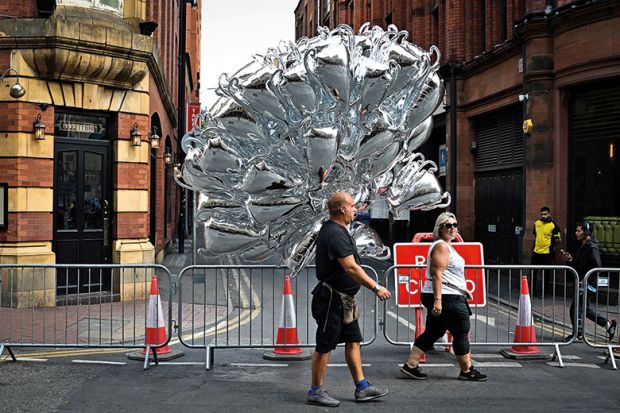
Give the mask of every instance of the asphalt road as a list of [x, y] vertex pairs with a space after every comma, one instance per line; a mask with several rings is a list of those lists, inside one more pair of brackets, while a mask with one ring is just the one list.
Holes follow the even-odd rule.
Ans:
[[[430, 375], [427, 381], [406, 380], [399, 372], [399, 367], [406, 358], [409, 347], [388, 344], [379, 330], [376, 340], [362, 351], [366, 377], [373, 383], [390, 388], [390, 394], [380, 401], [366, 404], [356, 404], [353, 399], [353, 385], [341, 349], [334, 351], [324, 384], [331, 394], [343, 402], [337, 410], [305, 405], [305, 394], [310, 384], [310, 361], [278, 362], [263, 360], [263, 350], [231, 349], [215, 350], [213, 369], [206, 371], [205, 366], [205, 350], [188, 349], [177, 343], [172, 345], [173, 350], [184, 351], [186, 356], [143, 370], [141, 361], [128, 360], [124, 350], [73, 350], [15, 349], [19, 362], [10, 362], [5, 352], [0, 358], [0, 412], [110, 412], [125, 411], [148, 412], [271, 412], [368, 411], [383, 412], [406, 411], [548, 411], [620, 411], [620, 371], [614, 371], [609, 363], [604, 364], [601, 351], [578, 342], [562, 349], [566, 368], [560, 368], [550, 360], [528, 361], [505, 360], [498, 352], [499, 348], [473, 347], [474, 360], [479, 369], [489, 375], [489, 381], [482, 383], [461, 382], [456, 379], [458, 368], [453, 355], [443, 352], [430, 353], [425, 371]], [[269, 324], [278, 319], [280, 304], [279, 285], [275, 288], [267, 282], [266, 291], [274, 291], [274, 295], [264, 297], [259, 317], [237, 329], [231, 325], [232, 337], [262, 330], [261, 318]], [[299, 334], [308, 336], [314, 327], [304, 314], [308, 306], [304, 295], [299, 295], [296, 302]], [[407, 325], [394, 317], [386, 327], [391, 337], [397, 336], [396, 326], [409, 334]], [[510, 328], [498, 321], [498, 328], [509, 334]], [[238, 292], [228, 284], [230, 296]], [[372, 315], [373, 306], [366, 308], [366, 313]], [[541, 347], [542, 352], [551, 352], [550, 347]], [[395, 311], [392, 302], [387, 308]], [[282, 283], [279, 277], [270, 279]]]
[[[381, 401], [361, 405], [353, 402], [353, 386], [345, 363], [342, 348], [334, 351], [324, 384], [332, 395], [343, 401], [338, 409], [326, 409], [305, 404], [305, 394], [309, 385], [310, 361], [273, 362], [262, 359], [262, 350], [218, 350], [213, 368], [207, 372], [204, 367], [204, 351], [185, 349], [185, 357], [143, 370], [140, 362], [128, 360], [123, 353], [48, 357], [46, 361], [3, 362], [0, 366], [0, 412], [83, 412], [87, 411], [186, 412], [271, 412], [368, 411], [383, 412], [406, 411], [547, 411], [618, 411], [620, 407], [620, 371], [615, 371], [599, 357], [602, 353], [583, 344], [575, 344], [564, 352], [566, 368], [558, 368], [549, 361], [510, 361], [502, 358], [494, 349], [484, 348], [473, 349], [474, 358], [480, 369], [490, 376], [487, 382], [473, 383], [457, 381], [458, 366], [450, 353], [436, 352], [429, 355], [426, 382], [404, 379], [398, 371], [409, 349], [388, 345], [381, 338], [363, 351], [365, 373], [370, 382], [390, 388], [390, 394]], [[84, 364], [86, 360], [92, 363], [106, 362], [119, 364]]]

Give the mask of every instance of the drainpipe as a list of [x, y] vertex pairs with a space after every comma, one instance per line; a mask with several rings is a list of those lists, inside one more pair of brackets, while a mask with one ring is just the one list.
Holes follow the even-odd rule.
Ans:
[[[182, 163], [184, 158], [181, 142], [186, 130], [185, 121], [185, 74], [186, 70], [185, 66], [186, 44], [186, 12], [187, 0], [180, 1], [179, 20], [179, 33], [178, 66], [178, 101], [177, 144], [178, 142], [177, 153], [179, 162]], [[186, 198], [187, 194], [186, 190], [182, 187], [181, 192], [181, 203], [177, 229], [179, 242], [178, 249], [178, 253], [184, 253], [185, 235]]]
[[457, 213], [457, 134], [457, 102], [456, 71], [457, 69], [456, 64], [451, 64], [450, 67], [450, 142], [449, 146], [450, 152], [450, 168], [451, 198], [452, 202], [451, 209], [454, 213]]

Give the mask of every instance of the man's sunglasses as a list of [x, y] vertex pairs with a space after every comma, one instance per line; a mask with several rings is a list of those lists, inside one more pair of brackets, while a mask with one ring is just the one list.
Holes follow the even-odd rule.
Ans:
[[444, 227], [448, 229], [455, 228], [459, 227], [457, 223], [444, 223]]

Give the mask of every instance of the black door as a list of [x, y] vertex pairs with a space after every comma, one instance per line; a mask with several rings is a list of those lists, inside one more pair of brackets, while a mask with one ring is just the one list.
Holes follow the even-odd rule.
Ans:
[[514, 169], [476, 174], [475, 193], [475, 227], [476, 239], [483, 244], [485, 262], [491, 264], [517, 264], [521, 262], [521, 250], [523, 231], [523, 182], [522, 169]]
[[[108, 233], [109, 221], [108, 216], [111, 205], [109, 167], [109, 141], [80, 140], [56, 138], [55, 143], [54, 239], [54, 248], [57, 264], [102, 264], [110, 262]], [[110, 284], [109, 278], [100, 272], [90, 272], [64, 271], [60, 270], [57, 274], [57, 292], [61, 295], [109, 290]]]

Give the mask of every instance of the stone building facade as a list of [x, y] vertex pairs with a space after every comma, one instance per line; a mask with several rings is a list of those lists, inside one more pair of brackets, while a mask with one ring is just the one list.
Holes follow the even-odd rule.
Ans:
[[[176, 237], [181, 194], [172, 177], [174, 162], [179, 160], [178, 139], [186, 132], [177, 130], [177, 106], [198, 103], [200, 22], [200, 4], [196, 2], [157, 0], [0, 0], [0, 68], [6, 72], [0, 88], [0, 180], [7, 188], [6, 226], [0, 228], [0, 264], [54, 264], [153, 263], [161, 260], [172, 239]], [[185, 101], [178, 102], [179, 8], [186, 7], [187, 26]], [[33, 289], [46, 289], [46, 305], [52, 305], [56, 294], [72, 294], [84, 287], [50, 272], [47, 281]], [[13, 96], [10, 90], [17, 80], [24, 89], [24, 96]], [[107, 285], [126, 296], [128, 285]], [[161, 137], [159, 148], [153, 148], [153, 134]], [[8, 275], [3, 273], [3, 294], [8, 287]], [[34, 131], [42, 126], [43, 134], [37, 137]], [[12, 297], [16, 306], [23, 297]]]
[[[554, 218], [561, 226], [564, 245], [570, 249], [575, 223], [585, 217], [594, 222], [605, 264], [620, 263], [620, 210], [614, 194], [620, 190], [617, 150], [620, 143], [620, 41], [617, 28], [620, 23], [620, 2], [616, 0], [587, 1], [545, 0], [464, 1], [450, 0], [300, 0], [295, 12], [297, 37], [315, 35], [317, 24], [333, 28], [339, 24], [350, 24], [357, 30], [366, 20], [385, 29], [390, 23], [409, 32], [409, 40], [425, 48], [436, 44], [442, 53], [441, 72], [446, 85], [445, 113], [436, 116], [436, 131], [425, 149], [427, 158], [438, 160], [438, 146], [446, 144], [448, 155], [446, 185], [453, 195], [454, 205], [464, 239], [484, 242], [486, 261], [502, 263], [529, 262], [533, 242], [532, 227], [542, 206], [550, 206]], [[432, 219], [423, 215], [415, 215], [429, 230]]]

